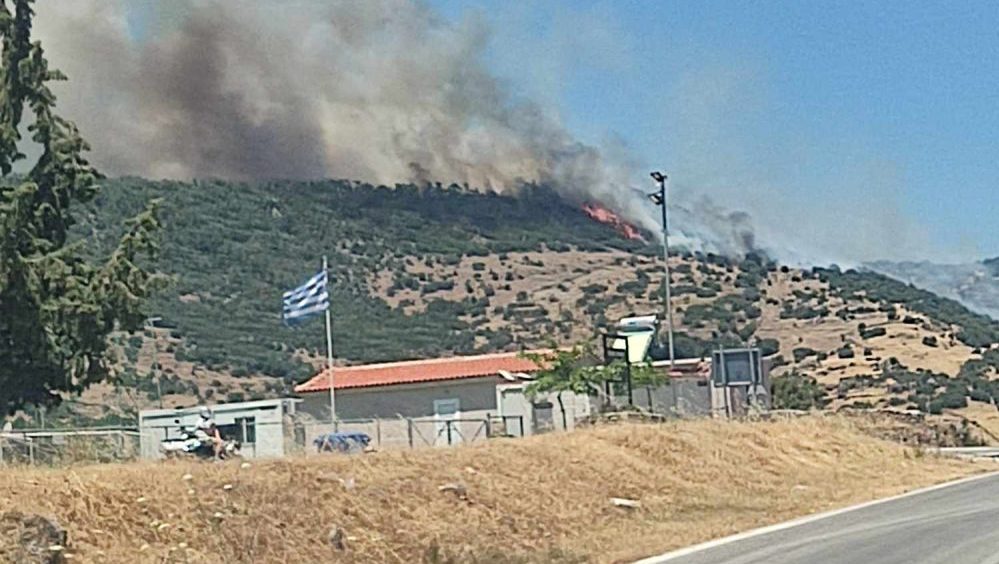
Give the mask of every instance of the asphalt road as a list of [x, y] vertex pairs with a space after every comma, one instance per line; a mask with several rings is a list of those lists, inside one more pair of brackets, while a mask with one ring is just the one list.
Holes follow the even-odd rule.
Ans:
[[962, 457], [967, 458], [999, 458], [999, 447], [950, 447], [938, 449], [938, 452], [945, 455]]
[[687, 554], [646, 559], [643, 563], [666, 562], [673, 564], [745, 564], [756, 563], [779, 564], [884, 564], [920, 563], [961, 564], [999, 564], [999, 475], [993, 475], [833, 515], [786, 528], [719, 544]]

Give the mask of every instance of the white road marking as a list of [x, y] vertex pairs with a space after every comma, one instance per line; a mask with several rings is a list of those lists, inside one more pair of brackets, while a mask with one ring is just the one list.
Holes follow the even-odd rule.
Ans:
[[999, 471], [993, 471], [939, 484], [893, 496], [821, 513], [811, 515], [785, 522], [759, 528], [669, 552], [637, 561], [633, 564], [658, 564], [717, 547], [746, 539], [796, 527], [846, 513], [954, 486], [999, 475]]

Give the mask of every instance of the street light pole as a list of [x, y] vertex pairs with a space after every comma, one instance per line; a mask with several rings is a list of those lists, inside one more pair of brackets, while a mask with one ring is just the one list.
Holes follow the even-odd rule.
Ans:
[[667, 322], [668, 347], [671, 372], [675, 367], [673, 328], [673, 319], [671, 303], [671, 278], [669, 262], [668, 227], [668, 205], [666, 184], [668, 176], [660, 172], [656, 171], [651, 173], [652, 178], [659, 184], [659, 192], [649, 194], [650, 199], [661, 208], [662, 218], [664, 271], [665, 299], [665, 307]]

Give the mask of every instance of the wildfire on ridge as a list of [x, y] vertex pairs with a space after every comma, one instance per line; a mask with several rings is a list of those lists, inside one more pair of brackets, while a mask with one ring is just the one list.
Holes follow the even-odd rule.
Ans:
[[588, 203], [583, 205], [583, 211], [592, 219], [598, 222], [611, 226], [623, 236], [630, 240], [645, 240], [635, 227], [621, 219], [617, 214], [598, 204]]

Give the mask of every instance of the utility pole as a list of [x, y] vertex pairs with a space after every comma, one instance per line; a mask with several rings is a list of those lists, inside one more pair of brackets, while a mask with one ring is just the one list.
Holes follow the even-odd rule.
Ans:
[[163, 405], [161, 382], [158, 359], [158, 337], [155, 331], [155, 323], [161, 320], [161, 317], [151, 317], [146, 320], [146, 324], [152, 336], [153, 342], [153, 357], [150, 369], [150, 376], [155, 377], [158, 405], [161, 410]]
[[664, 307], [666, 315], [667, 325], [669, 359], [671, 373], [675, 366], [674, 342], [673, 333], [673, 320], [671, 302], [671, 277], [669, 263], [668, 224], [668, 205], [666, 184], [668, 176], [660, 172], [655, 171], [650, 174], [659, 186], [659, 191], [647, 194], [651, 201], [661, 208], [662, 218], [663, 250], [664, 268], [665, 302]]

